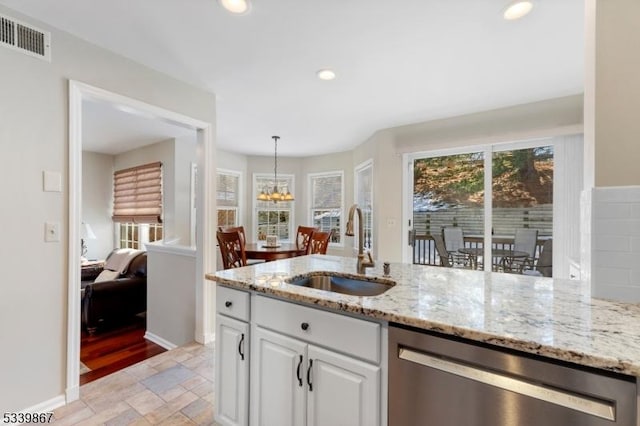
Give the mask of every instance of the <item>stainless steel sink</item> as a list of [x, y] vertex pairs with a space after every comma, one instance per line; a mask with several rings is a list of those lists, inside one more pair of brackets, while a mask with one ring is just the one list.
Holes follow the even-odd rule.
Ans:
[[293, 277], [285, 281], [290, 284], [319, 289], [344, 294], [358, 296], [374, 296], [382, 294], [394, 286], [395, 282], [388, 280], [376, 278], [362, 279], [331, 274], [315, 274], [309, 275]]

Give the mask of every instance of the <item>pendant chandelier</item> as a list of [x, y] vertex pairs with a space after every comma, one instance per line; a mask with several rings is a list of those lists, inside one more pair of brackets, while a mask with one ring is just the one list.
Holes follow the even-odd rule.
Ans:
[[286, 187], [281, 193], [278, 188], [277, 171], [277, 143], [280, 138], [279, 136], [272, 136], [275, 145], [274, 164], [274, 184], [273, 188], [269, 193], [269, 189], [263, 189], [256, 199], [259, 201], [273, 201], [275, 204], [279, 201], [293, 201], [294, 199], [293, 195], [288, 191]]

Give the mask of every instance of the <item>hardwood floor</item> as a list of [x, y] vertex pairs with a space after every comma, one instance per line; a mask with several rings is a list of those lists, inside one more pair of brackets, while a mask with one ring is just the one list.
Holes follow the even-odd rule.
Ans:
[[80, 376], [80, 386], [166, 351], [167, 350], [154, 343], [144, 339], [145, 329], [145, 320], [140, 318], [140, 321], [132, 325], [108, 331], [97, 333], [93, 336], [83, 331], [81, 337], [80, 360], [92, 370]]

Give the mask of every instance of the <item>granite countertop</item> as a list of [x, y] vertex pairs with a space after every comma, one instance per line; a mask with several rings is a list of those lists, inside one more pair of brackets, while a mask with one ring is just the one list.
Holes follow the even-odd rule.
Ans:
[[[584, 282], [406, 264], [392, 263], [390, 278], [398, 284], [381, 295], [370, 297], [350, 296], [287, 284], [283, 280], [294, 275], [307, 274], [317, 271], [333, 271], [355, 276], [356, 259], [334, 256], [312, 255], [228, 270], [206, 275], [207, 279], [236, 288], [271, 294], [285, 299], [435, 331], [575, 363], [640, 377], [640, 305], [619, 303], [590, 298], [589, 286]], [[382, 278], [382, 262], [376, 262], [376, 267], [367, 269], [366, 276]]]

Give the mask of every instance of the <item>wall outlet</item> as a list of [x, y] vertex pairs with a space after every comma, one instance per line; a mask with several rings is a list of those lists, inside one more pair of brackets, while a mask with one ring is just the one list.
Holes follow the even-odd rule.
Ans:
[[387, 227], [395, 227], [396, 225], [396, 219], [392, 218], [388, 218], [387, 221]]
[[57, 222], [45, 222], [45, 242], [60, 242], [60, 224]]

